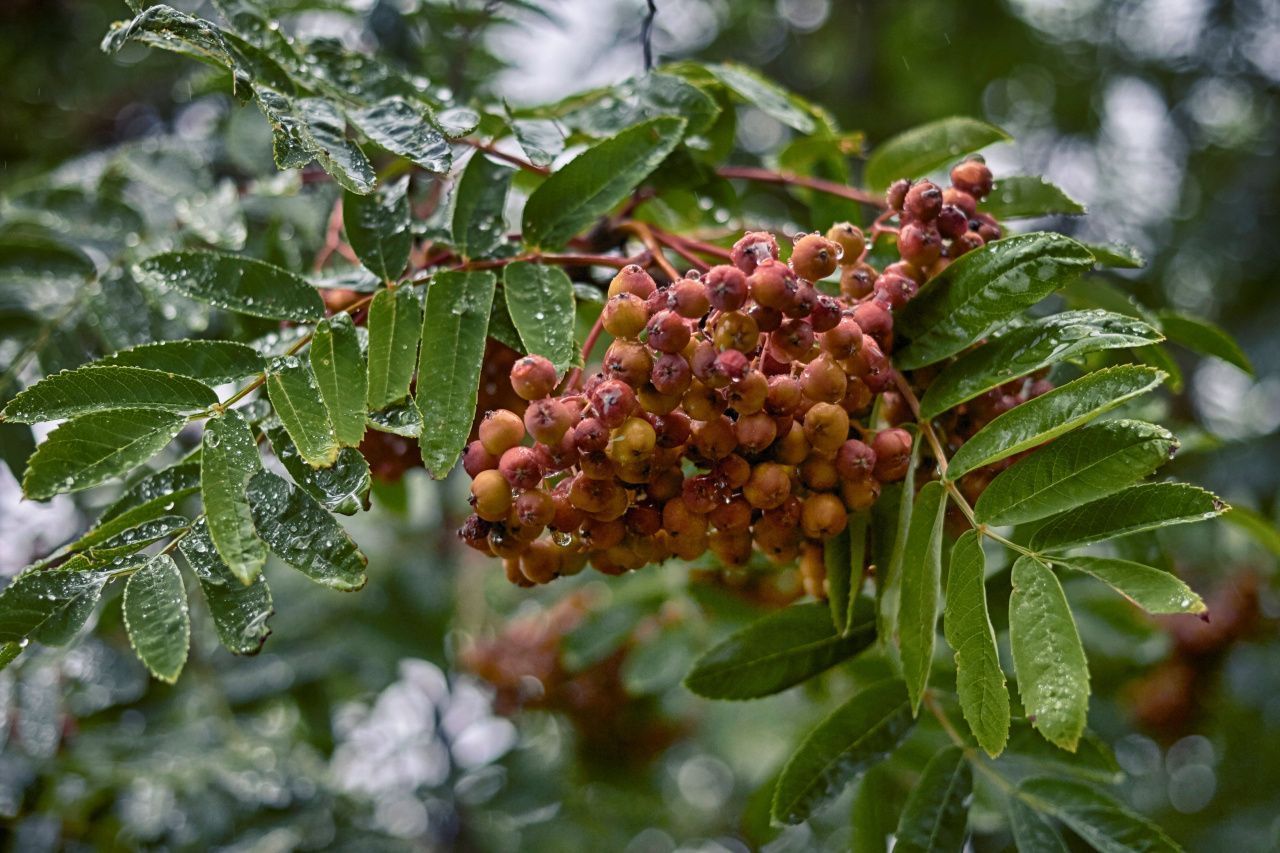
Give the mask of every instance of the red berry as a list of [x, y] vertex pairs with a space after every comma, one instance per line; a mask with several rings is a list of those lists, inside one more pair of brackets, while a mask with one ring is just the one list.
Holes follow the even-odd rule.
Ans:
[[512, 367], [510, 375], [512, 387], [519, 396], [526, 400], [534, 400], [549, 396], [554, 389], [557, 381], [557, 373], [551, 362], [541, 355], [529, 355], [517, 360]]

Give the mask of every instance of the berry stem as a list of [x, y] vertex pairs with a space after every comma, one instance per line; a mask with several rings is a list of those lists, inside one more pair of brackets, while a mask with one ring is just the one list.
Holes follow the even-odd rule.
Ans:
[[735, 178], [764, 183], [771, 183], [801, 187], [848, 199], [866, 205], [883, 209], [886, 205], [884, 200], [877, 195], [852, 187], [830, 181], [768, 170], [763, 168], [739, 166], [727, 166], [717, 169], [717, 174], [722, 177], [731, 179]]
[[656, 240], [666, 246], [702, 271], [707, 271], [711, 267], [673, 236], [657, 229], [652, 229]]
[[664, 254], [662, 245], [648, 224], [634, 220], [629, 220], [619, 224], [619, 230], [635, 235], [645, 245], [652, 257], [653, 262], [657, 264], [672, 282], [679, 280], [682, 276], [669, 261]]

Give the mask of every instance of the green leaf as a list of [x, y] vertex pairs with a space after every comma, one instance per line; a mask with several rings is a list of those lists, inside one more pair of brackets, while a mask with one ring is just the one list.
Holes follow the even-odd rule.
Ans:
[[503, 290], [509, 314], [528, 353], [543, 355], [553, 362], [558, 372], [566, 370], [576, 359], [574, 340], [575, 306], [572, 281], [561, 268], [528, 262], [514, 262], [506, 267], [503, 278]]
[[45, 500], [57, 494], [78, 491], [99, 485], [123, 474], [144, 462], [165, 447], [187, 422], [182, 415], [152, 410], [126, 409], [88, 414], [63, 424], [53, 431], [32, 456], [23, 483], [24, 494], [30, 499]]
[[1010, 827], [1017, 850], [1021, 853], [1069, 853], [1069, 849], [1054, 826], [1048, 819], [1016, 797], [1009, 797], [1008, 802]]
[[470, 259], [486, 257], [506, 243], [505, 205], [514, 170], [487, 157], [482, 152], [476, 152], [465, 167], [455, 189], [451, 228], [455, 247], [462, 257]]
[[967, 800], [973, 789], [972, 769], [961, 748], [953, 745], [936, 752], [926, 765], [910, 794], [898, 823], [894, 848], [899, 853], [934, 853], [938, 851], [961, 851], [964, 846], [968, 816]]
[[343, 199], [343, 221], [349, 243], [365, 267], [385, 281], [392, 282], [397, 280], [407, 265], [413, 242], [413, 236], [410, 227], [410, 209], [408, 195], [409, 177], [384, 186], [369, 195], [346, 193]]
[[915, 499], [903, 554], [900, 590], [901, 600], [897, 627], [903, 675], [911, 698], [912, 714], [917, 713], [927, 685], [936, 639], [936, 624], [938, 615], [943, 529], [947, 499], [946, 489], [940, 481], [931, 481], [923, 486]]
[[207, 385], [176, 374], [135, 367], [88, 365], [49, 376], [15, 396], [4, 409], [4, 419], [21, 423], [34, 423], [75, 417], [89, 413], [123, 409], [140, 408], [178, 412], [192, 412], [218, 403], [217, 395]]
[[1046, 367], [1096, 351], [1144, 346], [1162, 340], [1160, 332], [1146, 323], [1128, 316], [1097, 310], [1059, 312], [1013, 330], [964, 354], [947, 366], [930, 385], [920, 405], [921, 418], [932, 418], [953, 407], [998, 386]]
[[[101, 596], [102, 585], [95, 591], [91, 591], [69, 602], [51, 615], [29, 634], [29, 640], [48, 646], [66, 646], [74, 641], [91, 617]], [[60, 571], [66, 574], [82, 574], [88, 567], [101, 568], [103, 564], [97, 561], [89, 562], [77, 556], [56, 569], [46, 571]], [[125, 561], [111, 561], [111, 570], [116, 571], [126, 568]]]
[[523, 212], [523, 237], [528, 244], [545, 248], [559, 247], [622, 201], [666, 158], [682, 138], [686, 122], [681, 118], [661, 117], [630, 128], [586, 150], [553, 174], [530, 195]]
[[1034, 730], [1033, 722], [1024, 717], [1014, 721], [1006, 749], [1001, 758], [1014, 777], [1049, 773], [1076, 778], [1105, 786], [1118, 784], [1126, 778], [1107, 743], [1095, 733], [1086, 728], [1074, 752], [1068, 752], [1050, 743]]
[[649, 119], [661, 116], [683, 117], [688, 123], [687, 134], [692, 135], [705, 133], [720, 113], [720, 106], [700, 88], [679, 76], [657, 72], [650, 72], [603, 90], [603, 96], [565, 115], [562, 119], [567, 126], [595, 137], [611, 135]]
[[877, 599], [877, 639], [893, 656], [897, 653], [898, 620], [904, 556], [913, 509], [915, 474], [923, 444], [915, 427], [908, 425], [904, 427], [913, 437], [911, 461], [906, 475], [894, 494], [895, 484], [889, 484], [872, 507], [873, 535], [878, 543], [875, 548]]
[[810, 134], [819, 129], [811, 109], [804, 101], [747, 66], [735, 64], [708, 64], [705, 69], [742, 100], [782, 123], [804, 134]]
[[369, 508], [369, 494], [371, 486], [371, 472], [367, 461], [357, 449], [349, 447], [342, 448], [332, 467], [313, 469], [302, 460], [295, 446], [280, 423], [274, 420], [266, 424], [265, 429], [277, 457], [292, 478], [327, 510], [350, 516], [361, 510]]
[[378, 291], [371, 303], [367, 320], [368, 333], [368, 377], [367, 402], [369, 411], [380, 411], [391, 404], [405, 399], [409, 393], [418, 354], [419, 337], [422, 331], [422, 308], [416, 295], [410, 286]]
[[96, 546], [141, 523], [154, 520], [168, 514], [183, 499], [200, 490], [200, 463], [183, 463], [149, 475], [131, 488], [114, 504], [102, 513], [94, 527], [71, 546], [75, 551]]
[[367, 107], [347, 110], [347, 117], [352, 125], [372, 141], [388, 151], [406, 158], [429, 172], [440, 175], [447, 174], [452, 166], [452, 152], [448, 141], [432, 123], [421, 108], [402, 97], [393, 95], [385, 98]]
[[473, 272], [444, 272], [436, 275], [428, 291], [423, 323], [416, 401], [421, 417], [420, 445], [425, 466], [433, 477], [442, 478], [455, 464], [467, 439], [474, 419], [488, 323], [496, 285], [496, 277], [488, 271]]
[[1086, 213], [1084, 205], [1071, 198], [1060, 188], [1039, 176], [1011, 176], [999, 178], [989, 197], [979, 204], [980, 210], [1000, 220], [1061, 214], [1076, 215]]
[[877, 683], [861, 691], [831, 714], [809, 733], [784, 767], [775, 790], [772, 812], [774, 821], [793, 824], [806, 820], [813, 811], [836, 795], [846, 784], [883, 759], [904, 739], [913, 726], [909, 700], [903, 682], [895, 679]]
[[126, 584], [123, 599], [123, 617], [130, 642], [139, 658], [156, 678], [172, 685], [179, 677], [187, 658], [190, 636], [190, 621], [186, 592], [181, 575], [175, 562], [168, 554], [160, 554], [131, 575]]
[[1050, 518], [1032, 534], [1030, 545], [1034, 550], [1063, 550], [1137, 532], [1212, 518], [1226, 511], [1226, 505], [1213, 494], [1190, 484], [1169, 482], [1138, 484]]
[[189, 527], [190, 522], [187, 518], [177, 515], [162, 515], [157, 518], [146, 520], [126, 528], [119, 533], [92, 547], [81, 555], [88, 565], [99, 565], [117, 558], [131, 555], [162, 539]]
[[366, 426], [366, 393], [367, 377], [356, 329], [349, 314], [339, 313], [318, 323], [315, 328], [309, 351], [309, 359], [322, 399], [333, 425], [335, 437], [342, 447], [354, 447], [360, 445]]
[[1086, 724], [1089, 692], [1089, 673], [1084, 651], [1064, 593], [1056, 576], [1047, 564], [1030, 556], [1021, 556], [1013, 565], [1009, 614], [1011, 647], [1022, 703], [1033, 725], [1047, 740], [1068, 751], [1074, 751]]
[[421, 416], [414, 401], [408, 400], [392, 405], [380, 411], [368, 413], [368, 426], [376, 430], [406, 437], [417, 438], [421, 433]]
[[1234, 505], [1232, 511], [1224, 516], [1224, 520], [1228, 523], [1239, 529], [1274, 556], [1280, 557], [1280, 531], [1274, 523], [1264, 515], [1248, 508]]
[[920, 126], [887, 140], [875, 149], [867, 160], [864, 176], [867, 186], [874, 190], [885, 190], [894, 180], [919, 178], [960, 158], [996, 142], [1007, 141], [1011, 137], [998, 127], [968, 117], [949, 117]]
[[272, 406], [305, 461], [313, 467], [326, 467], [336, 460], [339, 448], [332, 424], [310, 365], [293, 356], [275, 357], [269, 363], [266, 384]]
[[1146, 260], [1134, 247], [1121, 243], [1111, 243], [1107, 244], [1087, 243], [1086, 248], [1094, 255], [1096, 264], [1100, 267], [1125, 268], [1140, 268], [1146, 265]]
[[1055, 564], [1089, 574], [1108, 585], [1139, 607], [1153, 614], [1205, 613], [1207, 609], [1202, 599], [1181, 580], [1167, 571], [1138, 563], [1119, 559], [1083, 556], [1052, 560]]
[[51, 621], [64, 617], [68, 610], [83, 612], [87, 601], [89, 610], [98, 599], [109, 576], [109, 572], [93, 571], [80, 572], [54, 569], [24, 572], [13, 579], [0, 595], [0, 643], [16, 643], [22, 645], [32, 634]]
[[846, 637], [853, 626], [854, 610], [863, 574], [863, 568], [866, 558], [867, 536], [871, 513], [865, 511], [851, 514], [846, 530], [836, 537], [824, 542], [824, 561], [828, 586], [828, 602], [833, 622], [838, 632]]
[[996, 525], [1010, 525], [1044, 518], [1117, 491], [1150, 474], [1171, 457], [1179, 445], [1177, 439], [1162, 427], [1144, 422], [1122, 419], [1091, 424], [1056, 440], [1017, 462], [996, 477], [977, 500], [974, 517], [980, 522]]
[[0, 422], [0, 459], [9, 470], [15, 480], [20, 480], [28, 462], [36, 447], [35, 437], [30, 427], [20, 424]]
[[144, 368], [176, 374], [210, 384], [226, 383], [261, 373], [264, 367], [261, 355], [248, 345], [232, 341], [206, 340], [176, 340], [145, 344], [120, 351], [99, 360], [95, 365], [113, 365]]
[[774, 694], [814, 677], [866, 648], [874, 638], [874, 625], [869, 612], [861, 612], [845, 637], [837, 633], [825, 603], [809, 603], [790, 606], [756, 621], [722, 641], [700, 657], [684, 681], [685, 687], [704, 698], [728, 700], [752, 699]]
[[1173, 311], [1160, 311], [1158, 316], [1162, 329], [1169, 339], [1203, 355], [1214, 356], [1238, 367], [1251, 375], [1255, 372], [1249, 359], [1232, 336], [1217, 325], [1202, 319]]
[[1093, 256], [1080, 244], [1065, 236], [1038, 231], [997, 240], [962, 256], [926, 284], [912, 301], [895, 316], [895, 333], [901, 333], [910, 343], [895, 352], [895, 361], [900, 369], [915, 369], [954, 355], [987, 335], [1093, 266]]
[[267, 471], [261, 471], [251, 479], [247, 492], [257, 532], [276, 555], [318, 583], [342, 591], [355, 591], [361, 589], [367, 581], [365, 570], [367, 559], [336, 520], [303, 490]]
[[1090, 845], [1102, 853], [1173, 853], [1182, 850], [1159, 826], [1131, 811], [1118, 801], [1089, 784], [1071, 780], [1043, 777], [1023, 780], [1014, 794], [1033, 808], [1060, 820]]
[[220, 642], [234, 654], [249, 655], [256, 654], [271, 631], [266, 623], [274, 612], [270, 590], [264, 576], [260, 574], [247, 587], [237, 578], [220, 558], [202, 518], [180, 544], [180, 551], [195, 574], [207, 602]]
[[141, 280], [174, 289], [196, 300], [239, 313], [271, 319], [283, 319], [304, 322], [318, 320], [324, 316], [324, 302], [306, 280], [284, 269], [250, 258], [208, 251], [184, 251], [159, 254], [146, 259], [137, 266], [136, 273]]
[[545, 119], [517, 119], [512, 122], [512, 130], [517, 141], [531, 164], [541, 167], [549, 167], [564, 149], [565, 142], [564, 135], [553, 121]]
[[979, 745], [993, 758], [1002, 752], [1008, 739], [1010, 723], [1010, 700], [1005, 676], [1000, 664], [995, 635], [988, 611], [985, 584], [985, 560], [978, 532], [970, 530], [962, 534], [952, 549], [946, 585], [946, 600], [944, 616], [944, 632], [947, 642], [955, 652], [957, 692], [962, 713]]
[[[376, 184], [376, 175], [372, 165], [357, 143], [347, 138], [345, 118], [334, 103], [324, 98], [312, 97], [293, 99], [266, 86], [256, 85], [254, 91], [259, 107], [272, 125], [274, 158], [278, 167], [283, 169], [304, 167], [314, 160], [346, 190], [362, 194], [371, 192]], [[382, 140], [369, 131], [370, 138], [382, 145]], [[356, 119], [366, 118], [358, 111], [352, 111]], [[358, 123], [360, 130], [368, 129], [370, 124]]]
[[952, 481], [970, 471], [1044, 443], [1079, 426], [1135, 397], [1155, 389], [1165, 378], [1164, 372], [1146, 366], [1122, 365], [1088, 374], [1020, 405], [994, 418], [955, 453], [948, 467], [947, 478]]
[[244, 585], [250, 585], [260, 573], [267, 556], [265, 545], [255, 533], [252, 515], [246, 496], [246, 488], [251, 478], [262, 469], [256, 442], [248, 425], [237, 411], [230, 410], [206, 422], [201, 451], [201, 491], [210, 537], [231, 572]]

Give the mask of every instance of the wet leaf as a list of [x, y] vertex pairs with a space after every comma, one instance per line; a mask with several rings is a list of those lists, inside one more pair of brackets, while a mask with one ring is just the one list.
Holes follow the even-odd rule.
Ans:
[[336, 520], [303, 490], [267, 471], [261, 471], [252, 478], [247, 491], [256, 529], [259, 535], [276, 555], [318, 583], [342, 591], [361, 590], [367, 581], [365, 570], [367, 559]]
[[108, 573], [101, 571], [72, 572], [54, 569], [26, 572], [14, 578], [0, 594], [0, 643], [15, 643], [22, 647], [30, 636], [51, 620], [59, 618], [70, 609], [83, 613], [87, 601], [89, 609], [97, 601], [108, 578]]
[[897, 853], [934, 853], [938, 851], [961, 851], [964, 847], [968, 818], [967, 800], [973, 789], [972, 769], [961, 748], [953, 745], [936, 752], [926, 765], [912, 790], [899, 820], [894, 848]]
[[558, 267], [526, 262], [516, 262], [508, 265], [504, 272], [503, 291], [510, 317], [521, 338], [526, 352], [546, 356], [561, 373], [574, 363], [577, 356], [574, 341], [575, 306], [572, 282], [566, 273]]
[[1010, 140], [1010, 136], [998, 127], [967, 117], [950, 117], [919, 126], [893, 137], [875, 148], [867, 161], [864, 173], [865, 183], [872, 190], [882, 190], [898, 179], [916, 179], [993, 143]]
[[181, 542], [179, 549], [196, 576], [206, 600], [220, 641], [231, 653], [246, 655], [256, 654], [271, 631], [267, 624], [269, 617], [274, 613], [271, 594], [265, 578], [261, 573], [250, 585], [244, 585], [220, 559], [202, 519]]
[[1071, 198], [1060, 188], [1039, 176], [1008, 176], [999, 178], [990, 196], [979, 204], [979, 209], [1001, 220], [1052, 215], [1077, 215], [1086, 213], [1084, 205]]
[[1159, 826], [1130, 810], [1120, 802], [1091, 785], [1071, 780], [1044, 777], [1024, 780], [1014, 794], [1035, 810], [1059, 819], [1091, 846], [1102, 853], [1172, 853], [1182, 850]]
[[371, 303], [367, 323], [369, 332], [368, 351], [368, 378], [367, 401], [369, 411], [380, 411], [389, 405], [403, 400], [408, 396], [418, 356], [419, 339], [422, 332], [422, 307], [412, 287], [399, 287], [393, 290], [378, 291]]
[[369, 494], [371, 487], [371, 474], [368, 462], [358, 449], [347, 447], [341, 449], [334, 464], [326, 468], [312, 468], [303, 461], [287, 433], [277, 421], [266, 423], [265, 429], [277, 457], [293, 479], [327, 510], [350, 516], [361, 510], [369, 508]]
[[179, 677], [187, 658], [190, 636], [190, 621], [186, 592], [178, 567], [168, 554], [160, 554], [131, 575], [126, 584], [123, 599], [124, 620], [130, 642], [139, 658], [157, 679], [172, 684]]
[[385, 281], [391, 282], [397, 280], [407, 265], [413, 242], [413, 236], [410, 227], [410, 209], [408, 195], [409, 178], [407, 176], [366, 195], [346, 193], [343, 199], [343, 220], [348, 242], [366, 268]]
[[985, 560], [978, 533], [970, 529], [962, 535], [953, 547], [947, 576], [944, 632], [947, 642], [955, 652], [957, 693], [963, 715], [980, 746], [992, 757], [999, 755], [1007, 742], [1010, 724], [1010, 699], [1005, 676], [1000, 664], [995, 635], [988, 611], [985, 584]]
[[174, 340], [141, 345], [109, 355], [94, 364], [101, 365], [114, 365], [144, 368], [176, 374], [211, 384], [219, 384], [246, 378], [262, 372], [264, 366], [262, 357], [250, 346], [234, 341], [206, 340]]
[[931, 481], [923, 486], [915, 499], [903, 554], [899, 612], [897, 625], [902, 671], [911, 698], [912, 714], [917, 713], [927, 685], [936, 639], [936, 626], [939, 610], [943, 525], [947, 502], [946, 489], [940, 481]]
[[1063, 550], [1137, 532], [1212, 518], [1226, 511], [1227, 506], [1212, 493], [1186, 483], [1147, 483], [1133, 486], [1052, 517], [1039, 527], [1031, 538], [1030, 546], [1037, 550]]
[[164, 448], [182, 428], [186, 421], [183, 416], [167, 412], [141, 409], [125, 409], [84, 415], [55, 429], [32, 456], [23, 480], [23, 493], [32, 500], [45, 500], [57, 494], [78, 491], [95, 486], [122, 475], [141, 464]]
[[309, 360], [324, 404], [333, 425], [335, 438], [343, 447], [355, 447], [361, 442], [366, 427], [366, 391], [367, 377], [356, 329], [349, 314], [341, 313], [317, 323], [309, 350]]
[[1182, 581], [1171, 573], [1154, 567], [1120, 559], [1084, 556], [1052, 560], [1055, 564], [1091, 575], [1106, 584], [1141, 608], [1152, 614], [1204, 613], [1207, 609], [1201, 598]]
[[272, 358], [269, 365], [266, 384], [272, 406], [305, 461], [313, 467], [326, 467], [335, 461], [339, 448], [332, 424], [310, 365], [292, 356]]
[[207, 420], [202, 442], [201, 463], [201, 492], [210, 536], [223, 560], [243, 585], [251, 584], [259, 574], [267, 556], [266, 546], [256, 535], [246, 493], [248, 482], [262, 467], [255, 439], [248, 425], [235, 410]]
[[4, 409], [4, 419], [20, 423], [34, 423], [75, 417], [94, 412], [141, 408], [174, 412], [196, 411], [218, 403], [217, 395], [207, 385], [177, 374], [135, 367], [90, 365], [48, 376], [15, 396]]
[[455, 189], [452, 217], [452, 231], [454, 244], [460, 256], [470, 259], [486, 257], [506, 243], [505, 205], [514, 170], [489, 158], [477, 151], [466, 165]]
[[139, 278], [180, 292], [196, 300], [243, 314], [271, 319], [283, 319], [303, 322], [317, 320], [324, 316], [324, 302], [306, 280], [284, 269], [250, 258], [208, 251], [182, 251], [155, 255], [141, 262], [135, 271]]
[[446, 139], [430, 120], [422, 108], [399, 96], [389, 96], [370, 106], [347, 110], [347, 117], [356, 128], [373, 142], [385, 149], [406, 158], [431, 173], [442, 175], [448, 173], [452, 163], [451, 149]]

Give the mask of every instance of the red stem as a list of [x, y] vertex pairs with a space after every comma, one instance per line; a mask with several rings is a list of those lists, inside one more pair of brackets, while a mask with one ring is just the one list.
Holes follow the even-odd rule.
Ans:
[[885, 208], [885, 201], [877, 195], [838, 183], [821, 179], [776, 172], [763, 168], [726, 166], [716, 170], [721, 177], [743, 179], [758, 182], [797, 186], [852, 200], [859, 203], [880, 208]]

